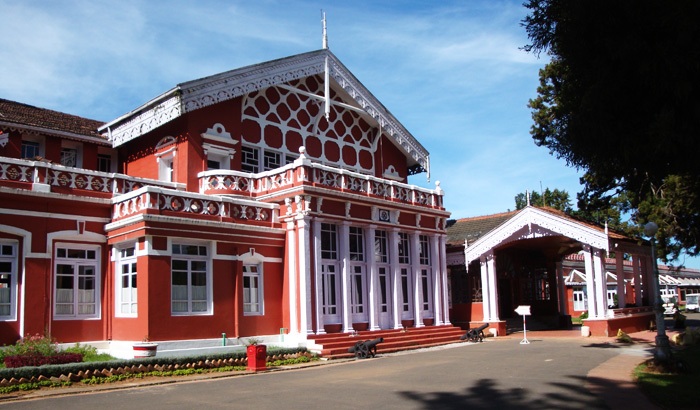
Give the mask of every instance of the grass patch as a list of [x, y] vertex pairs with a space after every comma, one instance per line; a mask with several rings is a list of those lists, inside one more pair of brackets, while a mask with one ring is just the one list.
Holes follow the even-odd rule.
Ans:
[[683, 366], [671, 370], [660, 368], [650, 360], [636, 367], [634, 374], [640, 387], [655, 404], [665, 409], [697, 409], [698, 404], [697, 397], [694, 393], [700, 385], [700, 345], [694, 345], [678, 351], [673, 351], [673, 359]]

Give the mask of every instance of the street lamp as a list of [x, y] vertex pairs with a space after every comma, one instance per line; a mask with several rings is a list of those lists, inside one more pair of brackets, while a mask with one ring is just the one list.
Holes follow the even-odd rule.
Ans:
[[665, 330], [663, 302], [660, 295], [660, 289], [659, 274], [657, 262], [656, 251], [655, 236], [658, 231], [658, 225], [653, 222], [648, 222], [644, 227], [644, 234], [650, 238], [651, 244], [651, 254], [655, 280], [654, 287], [655, 303], [657, 335], [655, 339], [656, 347], [655, 358], [657, 362], [668, 362], [671, 356], [669, 340]]

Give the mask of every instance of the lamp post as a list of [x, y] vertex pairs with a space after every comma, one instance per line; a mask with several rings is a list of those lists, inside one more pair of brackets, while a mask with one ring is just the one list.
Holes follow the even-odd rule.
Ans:
[[669, 339], [666, 334], [665, 327], [663, 303], [660, 294], [660, 289], [659, 274], [656, 253], [655, 235], [658, 231], [658, 225], [653, 222], [649, 222], [644, 227], [644, 234], [650, 238], [651, 244], [651, 248], [652, 264], [655, 278], [653, 286], [656, 288], [653, 291], [655, 299], [654, 305], [656, 314], [656, 319], [657, 335], [655, 339], [656, 344], [655, 359], [658, 362], [668, 362], [671, 356]]

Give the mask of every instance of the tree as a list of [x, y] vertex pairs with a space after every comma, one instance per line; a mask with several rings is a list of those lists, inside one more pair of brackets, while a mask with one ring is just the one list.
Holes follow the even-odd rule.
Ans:
[[700, 150], [700, 52], [700, 2], [683, 0], [669, 2], [644, 0], [602, 1], [529, 0], [525, 5], [531, 12], [523, 21], [531, 43], [523, 48], [536, 54], [547, 53], [551, 59], [540, 72], [540, 85], [537, 90], [538, 96], [529, 102], [534, 123], [530, 132], [536, 144], [546, 148], [569, 165], [586, 171], [582, 181], [585, 190], [578, 195], [578, 206], [595, 214], [595, 207], [627, 209], [638, 227], [653, 219], [659, 226], [659, 255], [666, 260], [676, 258], [682, 250], [694, 256], [700, 253], [700, 162], [697, 157]]
[[564, 190], [554, 189], [553, 191], [547, 188], [542, 194], [536, 191], [529, 191], [529, 193], [519, 193], [515, 198], [516, 209], [523, 209], [528, 203], [527, 195], [529, 195], [529, 203], [534, 206], [547, 206], [570, 214], [572, 211], [572, 206], [569, 194]]

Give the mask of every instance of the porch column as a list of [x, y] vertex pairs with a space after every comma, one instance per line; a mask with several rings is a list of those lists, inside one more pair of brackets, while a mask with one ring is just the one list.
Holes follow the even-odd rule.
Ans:
[[619, 251], [615, 251], [616, 259], [617, 285], [617, 290], [618, 308], [626, 308], [626, 296], [625, 277], [624, 266], [623, 253]]
[[647, 255], [645, 255], [640, 259], [641, 265], [641, 269], [643, 277], [643, 291], [642, 298], [646, 303], [643, 305], [650, 306], [654, 307], [654, 284], [655, 280], [653, 276], [653, 270], [652, 270], [649, 262], [651, 258]]
[[440, 235], [440, 240], [439, 249], [441, 261], [441, 269], [442, 299], [441, 306], [443, 310], [443, 324], [447, 325], [450, 323], [449, 312], [448, 278], [447, 268], [446, 253], [446, 234]]
[[376, 260], [375, 245], [375, 235], [376, 225], [371, 225], [365, 230], [366, 234], [366, 251], [369, 276], [368, 293], [369, 315], [369, 322], [370, 330], [379, 330], [378, 311], [377, 307], [380, 300], [378, 278], [378, 272]]
[[596, 308], [597, 317], [601, 318], [606, 317], [607, 311], [607, 277], [604, 264], [604, 250], [593, 248], [593, 261], [596, 286], [595, 288], [596, 294], [597, 310]]
[[430, 243], [431, 247], [430, 251], [431, 255], [430, 260], [432, 273], [433, 295], [433, 306], [434, 318], [433, 325], [442, 325], [441, 292], [441, 271], [440, 271], [442, 260], [439, 248], [439, 235], [435, 234], [430, 236]]
[[640, 263], [640, 255], [632, 255], [633, 267], [634, 286], [635, 296], [635, 306], [639, 307], [643, 306], [642, 290], [642, 286], [643, 282], [642, 277]]
[[419, 259], [420, 259], [420, 253], [419, 232], [412, 232], [410, 235], [410, 251], [411, 273], [414, 286], [414, 327], [423, 327], [422, 312], [423, 314], [422, 303], [422, 277]]
[[487, 259], [485, 255], [480, 256], [481, 277], [482, 295], [482, 299], [483, 321], [488, 322], [491, 316], [490, 309], [489, 287], [488, 274], [488, 270]]
[[340, 228], [339, 237], [339, 255], [341, 262], [341, 289], [342, 311], [342, 327], [344, 332], [348, 333], [353, 331], [350, 307], [350, 282], [349, 249], [349, 226], [347, 222], [343, 222], [339, 227]]
[[565, 279], [563, 275], [563, 264], [561, 260], [558, 260], [555, 265], [555, 272], [559, 303], [559, 311], [560, 315], [568, 315], [568, 307], [566, 291]]
[[401, 292], [401, 275], [398, 260], [399, 234], [398, 229], [393, 229], [388, 233], [390, 250], [389, 254], [391, 266], [391, 272], [392, 278], [391, 282], [392, 288], [391, 290], [392, 294], [392, 309], [395, 329], [402, 329], [400, 304]]
[[300, 331], [298, 321], [298, 302], [298, 296], [296, 291], [297, 279], [297, 256], [299, 252], [299, 248], [297, 244], [297, 237], [295, 234], [295, 225], [294, 220], [287, 222], [287, 240], [289, 252], [288, 253], [288, 271], [289, 311], [289, 316], [290, 324], [289, 333], [299, 333]]
[[487, 267], [489, 284], [488, 287], [489, 292], [490, 316], [490, 321], [499, 321], [499, 311], [497, 295], [497, 290], [498, 286], [497, 281], [496, 262], [496, 258], [492, 249], [491, 251], [487, 253]]
[[312, 323], [311, 284], [310, 276], [311, 274], [310, 264], [311, 260], [310, 247], [309, 217], [300, 215], [297, 222], [298, 232], [298, 246], [299, 250], [298, 254], [299, 262], [299, 308], [300, 332], [307, 334], [313, 334]]
[[315, 219], [314, 219], [313, 224], [312, 237], [313, 235], [314, 261], [314, 276], [315, 290], [314, 294], [315, 308], [316, 334], [325, 334], [322, 312], [322, 288], [323, 290], [321, 274], [321, 234], [320, 236], [321, 228], [321, 222]]
[[595, 287], [593, 261], [591, 251], [591, 247], [585, 244], [583, 248], [584, 256], [584, 262], [586, 277], [586, 293], [588, 314], [589, 318], [597, 318], [597, 307]]

